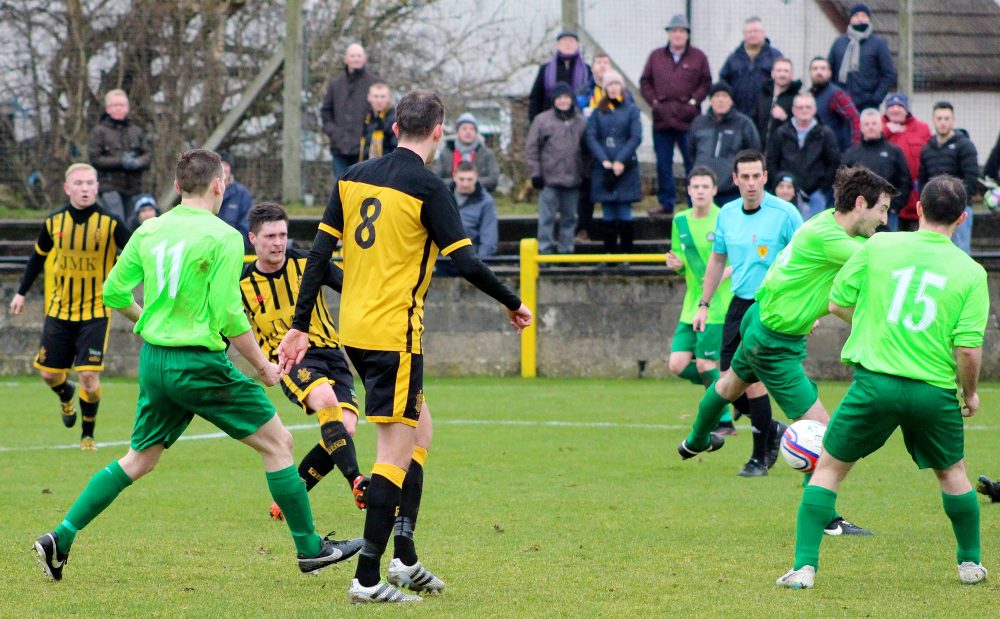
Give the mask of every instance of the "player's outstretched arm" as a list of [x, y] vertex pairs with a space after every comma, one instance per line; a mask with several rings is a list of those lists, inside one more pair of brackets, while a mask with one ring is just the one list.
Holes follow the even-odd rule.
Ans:
[[294, 366], [300, 362], [308, 348], [309, 342], [308, 332], [293, 328], [289, 329], [277, 348], [279, 360], [279, 368], [282, 374], [288, 374]]
[[[498, 279], [491, 269], [481, 261], [472, 249], [471, 245], [465, 245], [448, 254], [460, 275], [479, 289], [504, 305], [511, 314], [512, 322], [516, 313], [527, 309], [521, 302], [520, 298]], [[527, 314], [530, 325], [530, 310]]]
[[281, 375], [277, 366], [269, 361], [260, 348], [253, 336], [252, 331], [248, 330], [240, 335], [229, 338], [232, 344], [237, 350], [255, 369], [261, 381], [269, 387], [278, 383]]
[[829, 302], [828, 307], [830, 313], [840, 318], [849, 324], [852, 323], [855, 310], [854, 306], [847, 307], [841, 306], [833, 302]]
[[965, 347], [956, 347], [956, 355], [959, 383], [962, 388], [964, 404], [962, 411], [963, 417], [971, 417], [976, 413], [979, 407], [979, 397], [977, 392], [978, 380], [982, 362], [982, 347], [969, 348]]

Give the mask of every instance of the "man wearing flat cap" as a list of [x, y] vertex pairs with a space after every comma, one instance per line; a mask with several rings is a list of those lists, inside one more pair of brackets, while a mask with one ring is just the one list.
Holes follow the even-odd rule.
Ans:
[[561, 82], [568, 84], [574, 92], [578, 92], [589, 84], [591, 77], [591, 69], [583, 59], [579, 43], [579, 38], [576, 32], [563, 30], [557, 34], [556, 41], [556, 51], [551, 59], [540, 66], [529, 96], [529, 123], [540, 113], [550, 108], [556, 85]]
[[654, 149], [657, 157], [658, 205], [649, 212], [653, 215], [667, 215], [673, 213], [676, 201], [676, 186], [673, 173], [673, 160], [675, 146], [680, 150], [684, 165], [685, 175], [690, 172], [692, 165], [687, 137], [691, 122], [699, 115], [701, 102], [705, 99], [711, 84], [711, 74], [707, 57], [702, 51], [690, 45], [690, 23], [682, 13], [673, 16], [665, 28], [668, 34], [668, 45], [653, 50], [648, 58], [640, 80], [641, 94], [652, 109]]
[[896, 86], [897, 74], [888, 45], [885, 39], [875, 34], [871, 21], [872, 11], [866, 3], [857, 3], [850, 8], [849, 23], [846, 33], [838, 37], [833, 44], [828, 56], [834, 83], [849, 93], [858, 111], [870, 108], [878, 108], [892, 88]]

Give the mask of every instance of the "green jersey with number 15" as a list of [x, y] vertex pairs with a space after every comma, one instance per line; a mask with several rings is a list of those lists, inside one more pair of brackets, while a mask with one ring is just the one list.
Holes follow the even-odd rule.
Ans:
[[955, 389], [956, 365], [953, 354], [953, 347], [975, 348], [982, 345], [989, 312], [989, 299], [986, 271], [943, 235], [928, 231], [909, 233], [880, 233], [875, 235], [848, 261], [835, 279], [830, 299], [833, 303], [845, 307], [856, 306], [851, 333], [840, 356], [845, 363], [858, 364], [869, 370], [923, 381], [945, 389]]
[[135, 301], [132, 292], [140, 283], [144, 285], [143, 312], [133, 331], [152, 344], [171, 347], [201, 346], [211, 350], [223, 350], [225, 346], [222, 336], [233, 337], [249, 331], [250, 326], [243, 309], [239, 283], [244, 252], [241, 234], [210, 212], [181, 204], [159, 217], [147, 221], [134, 233], [108, 277], [103, 293], [105, 305], [114, 308], [125, 308]]

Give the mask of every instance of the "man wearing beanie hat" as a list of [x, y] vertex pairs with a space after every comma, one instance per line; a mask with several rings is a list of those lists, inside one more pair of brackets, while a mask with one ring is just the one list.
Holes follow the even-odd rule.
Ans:
[[916, 206], [919, 196], [915, 183], [919, 177], [920, 167], [920, 153], [931, 136], [930, 127], [912, 115], [909, 108], [908, 97], [902, 93], [893, 93], [886, 97], [883, 133], [889, 142], [901, 148], [914, 183], [908, 199], [899, 211], [898, 218], [898, 228], [902, 231], [916, 230], [918, 223]]
[[475, 164], [481, 186], [491, 193], [495, 190], [499, 179], [499, 168], [495, 155], [491, 149], [483, 143], [478, 132], [478, 124], [476, 118], [468, 111], [459, 116], [455, 124], [456, 137], [446, 141], [439, 151], [435, 166], [436, 173], [443, 179], [451, 179], [456, 168], [461, 161], [469, 161]]
[[[539, 201], [538, 239], [540, 253], [573, 253], [580, 185], [583, 177], [582, 140], [587, 122], [575, 107], [573, 92], [568, 84], [561, 82], [554, 88], [552, 108], [536, 116], [530, 127], [525, 147], [525, 154], [534, 187], [541, 190]], [[557, 244], [555, 231], [557, 218], [559, 231]], [[604, 76], [615, 73], [609, 69]]]
[[667, 25], [668, 45], [653, 50], [647, 59], [640, 81], [641, 94], [652, 109], [654, 149], [657, 157], [658, 205], [649, 212], [653, 215], [667, 215], [674, 211], [676, 200], [676, 185], [673, 172], [674, 148], [680, 149], [686, 176], [693, 166], [688, 146], [687, 133], [692, 121], [700, 114], [700, 106], [711, 84], [711, 73], [707, 57], [701, 50], [690, 45], [690, 25], [684, 14], [676, 14]]
[[874, 34], [871, 22], [872, 12], [866, 3], [857, 3], [851, 7], [849, 14], [849, 23], [846, 33], [838, 37], [833, 44], [828, 55], [834, 83], [848, 92], [858, 110], [878, 107], [891, 89], [896, 85], [897, 74], [888, 45], [884, 38]]
[[554, 89], [559, 82], [566, 82], [574, 92], [578, 92], [588, 84], [591, 78], [591, 70], [582, 56], [577, 33], [570, 31], [560, 31], [556, 38], [556, 50], [551, 59], [540, 66], [529, 96], [529, 121], [533, 121], [538, 114], [550, 108]]
[[731, 172], [736, 154], [747, 149], [761, 151], [761, 141], [756, 128], [751, 119], [734, 108], [731, 88], [726, 82], [720, 81], [713, 84], [709, 91], [710, 108], [692, 122], [688, 135], [692, 159], [695, 166], [706, 166], [714, 171], [718, 179], [716, 204], [724, 205], [740, 196], [739, 190], [734, 184]]

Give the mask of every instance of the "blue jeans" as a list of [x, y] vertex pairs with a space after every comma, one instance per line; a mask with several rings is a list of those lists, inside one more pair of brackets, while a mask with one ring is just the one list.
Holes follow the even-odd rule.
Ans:
[[[563, 188], [546, 186], [541, 191], [539, 201], [538, 236], [539, 252], [543, 254], [553, 253], [558, 249], [558, 253], [571, 254], [574, 250], [574, 236], [576, 231], [577, 215], [577, 208], [579, 197], [577, 188]], [[557, 221], [559, 230], [557, 243], [555, 233]]]
[[815, 191], [808, 196], [808, 201], [801, 207], [803, 219], [805, 221], [818, 214], [830, 207], [832, 199], [825, 189]]
[[968, 254], [971, 254], [971, 236], [973, 225], [973, 212], [971, 206], [965, 207], [966, 219], [955, 231], [952, 238], [953, 243]]
[[682, 156], [685, 175], [689, 173], [693, 166], [690, 155], [687, 132], [669, 129], [662, 131], [653, 131], [653, 140], [657, 163], [658, 190], [657, 195], [659, 205], [666, 210], [672, 212], [675, 206], [677, 189], [673, 173], [673, 157], [675, 145], [679, 148]]
[[345, 173], [348, 167], [358, 162], [358, 155], [343, 156], [345, 155], [332, 154], [332, 163], [334, 178], [335, 181], [339, 180]]
[[632, 204], [629, 202], [602, 202], [603, 219], [605, 222], [616, 221], [632, 221]]

